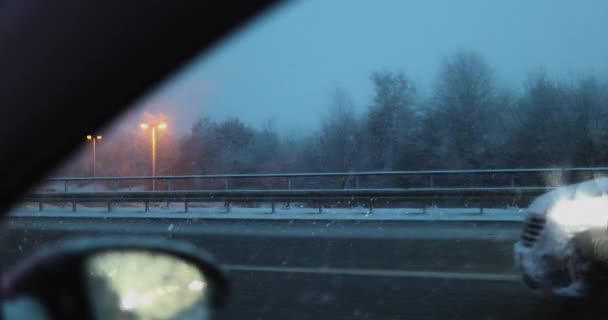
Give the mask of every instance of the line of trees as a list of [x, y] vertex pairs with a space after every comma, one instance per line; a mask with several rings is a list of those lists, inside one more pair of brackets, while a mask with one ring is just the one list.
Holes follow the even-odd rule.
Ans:
[[[490, 65], [476, 53], [461, 51], [447, 58], [440, 67], [434, 86], [428, 96], [419, 95], [414, 84], [403, 72], [383, 71], [373, 73], [370, 77], [374, 89], [371, 103], [363, 113], [355, 112], [355, 104], [345, 90], [337, 88], [330, 98], [328, 110], [318, 131], [302, 137], [282, 137], [270, 122], [261, 128], [253, 128], [237, 118], [220, 121], [205, 118], [197, 120], [185, 136], [159, 135], [158, 174], [261, 173], [390, 170], [500, 168], [574, 166], [598, 166], [608, 164], [608, 84], [592, 76], [570, 81], [558, 81], [543, 73], [531, 75], [521, 90], [507, 88], [499, 84]], [[98, 145], [98, 175], [146, 175], [150, 173], [149, 146], [137, 132], [122, 132], [108, 137]], [[60, 171], [59, 175], [90, 175], [90, 156], [84, 149], [71, 163]]]

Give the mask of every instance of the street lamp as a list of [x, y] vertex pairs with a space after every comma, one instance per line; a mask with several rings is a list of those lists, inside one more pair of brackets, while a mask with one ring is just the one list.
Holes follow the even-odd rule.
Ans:
[[[156, 129], [166, 129], [168, 124], [164, 123], [160, 123], [155, 125], [151, 125], [147, 123], [141, 123], [140, 128], [144, 130], [149, 128], [153, 129], [151, 131], [152, 157], [152, 176], [155, 177], [156, 175]], [[154, 191], [156, 187], [156, 182], [154, 178], [152, 187]]]
[[86, 136], [87, 140], [93, 141], [92, 142], [92, 165], [93, 167], [92, 172], [93, 172], [92, 176], [95, 177], [96, 175], [96, 145], [97, 141], [102, 139], [102, 136], [100, 135], [90, 135], [90, 134]]

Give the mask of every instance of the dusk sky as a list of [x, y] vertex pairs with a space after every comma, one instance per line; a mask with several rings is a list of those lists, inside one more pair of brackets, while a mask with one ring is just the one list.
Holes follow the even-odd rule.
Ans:
[[521, 89], [529, 73], [543, 70], [553, 77], [568, 81], [589, 73], [608, 80], [608, 1], [602, 0], [459, 0], [375, 1], [353, 0], [310, 0], [292, 2], [260, 18], [191, 63], [179, 75], [141, 102], [137, 112], [164, 112], [169, 118], [175, 132], [187, 132], [195, 119], [206, 116], [219, 120], [234, 116], [253, 126], [260, 126], [272, 119], [281, 132], [304, 133], [316, 128], [327, 111], [332, 91], [339, 85], [350, 95], [358, 112], [370, 105], [373, 93], [369, 77], [371, 72], [381, 70], [403, 71], [416, 85], [421, 95], [429, 94], [442, 59], [460, 50], [469, 50], [477, 53], [489, 62], [500, 85]]

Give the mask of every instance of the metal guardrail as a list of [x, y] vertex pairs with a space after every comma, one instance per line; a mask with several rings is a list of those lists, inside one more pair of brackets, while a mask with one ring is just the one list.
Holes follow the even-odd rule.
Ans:
[[199, 175], [175, 175], [153, 176], [134, 176], [112, 177], [59, 177], [46, 179], [49, 181], [82, 181], [135, 180], [165, 180], [188, 179], [223, 179], [228, 178], [232, 179], [237, 178], [289, 178], [312, 177], [340, 177], [387, 176], [426, 175], [451, 175], [474, 174], [543, 173], [591, 172], [604, 172], [608, 173], [608, 167], [570, 167], [566, 168], [533, 168], [511, 169], [483, 169], [461, 170], [434, 170], [390, 171], [339, 172], [303, 173], [282, 173], [260, 174], [221, 174]]
[[515, 176], [539, 174], [558, 174], [562, 175], [573, 174], [590, 174], [595, 176], [604, 173], [608, 173], [608, 167], [568, 167], [566, 168], [532, 168], [510, 169], [490, 169], [454, 170], [385, 171], [345, 172], [299, 173], [244, 174], [220, 174], [198, 175], [175, 175], [153, 176], [91, 177], [58, 177], [47, 179], [47, 182], [64, 182], [63, 192], [68, 192], [70, 183], [95, 182], [111, 182], [114, 190], [118, 189], [118, 183], [124, 181], [152, 181], [156, 184], [162, 182], [166, 184], [165, 190], [172, 190], [171, 181], [206, 180], [223, 180], [223, 190], [230, 190], [233, 182], [237, 180], [266, 179], [285, 179], [281, 188], [287, 190], [294, 189], [293, 179], [314, 178], [355, 178], [349, 186], [355, 189], [365, 188], [360, 181], [361, 178], [378, 177], [423, 177], [427, 181], [425, 185], [431, 188], [437, 187], [434, 178], [442, 176], [456, 176], [469, 175], [473, 177], [481, 175], [494, 177], [501, 174], [508, 181], [504, 186], [514, 187], [518, 185], [515, 180]]
[[186, 213], [190, 202], [224, 202], [229, 212], [231, 202], [240, 202], [255, 201], [271, 203], [272, 212], [275, 212], [275, 202], [316, 202], [321, 213], [324, 204], [331, 201], [366, 202], [371, 213], [375, 203], [383, 200], [398, 201], [419, 201], [425, 204], [435, 201], [447, 200], [470, 201], [476, 201], [480, 203], [480, 211], [483, 212], [483, 203], [494, 201], [527, 201], [543, 193], [553, 189], [549, 187], [502, 187], [500, 188], [421, 188], [399, 189], [312, 189], [290, 190], [215, 190], [193, 191], [151, 191], [129, 192], [61, 192], [32, 193], [24, 197], [23, 202], [38, 202], [39, 210], [43, 210], [43, 203], [62, 202], [72, 203], [72, 210], [76, 212], [76, 204], [87, 202], [103, 202], [108, 204], [108, 211], [112, 211], [112, 203], [125, 202], [143, 202], [148, 212], [150, 202], [183, 202]]
[[[553, 188], [542, 185], [517, 186], [513, 177], [528, 177], [541, 174], [557, 174], [561, 176], [571, 174], [579, 174], [579, 178], [595, 177], [608, 172], [608, 167], [570, 167], [564, 168], [485, 169], [465, 170], [378, 171], [353, 172], [248, 174], [224, 174], [173, 176], [82, 177], [63, 177], [51, 178], [46, 181], [64, 183], [63, 192], [34, 192], [23, 199], [27, 202], [37, 202], [41, 211], [44, 203], [72, 203], [72, 210], [76, 211], [77, 203], [104, 202], [108, 204], [108, 211], [112, 211], [112, 203], [123, 202], [143, 202], [148, 212], [150, 202], [183, 202], [185, 211], [188, 211], [188, 202], [224, 202], [229, 212], [231, 202], [258, 201], [272, 203], [272, 212], [275, 212], [275, 202], [316, 202], [320, 212], [329, 201], [365, 202], [371, 211], [375, 203], [383, 200], [390, 201], [412, 201], [421, 202], [424, 209], [428, 203], [445, 200], [468, 201], [477, 201], [482, 212], [484, 203], [500, 201], [527, 201]], [[119, 181], [152, 181], [156, 187], [156, 181], [166, 181], [166, 191], [120, 191], [69, 192], [69, 183], [96, 182], [112, 182], [116, 191]], [[435, 177], [450, 175], [465, 176], [470, 175], [473, 181], [477, 175], [483, 175], [506, 184], [498, 186], [452, 187], [438, 187], [434, 182]], [[415, 176], [428, 179], [428, 183], [417, 179], [415, 185], [426, 186], [422, 188], [387, 188], [381, 183], [382, 188], [374, 188], [360, 183], [361, 178], [380, 182], [382, 177], [405, 177]], [[295, 188], [292, 179], [309, 179], [311, 178], [354, 178], [354, 183], [343, 183], [340, 188], [333, 188], [329, 185], [319, 189], [303, 188]], [[231, 183], [236, 179], [286, 179], [278, 187], [263, 190], [232, 188]], [[180, 180], [198, 180], [224, 180], [224, 185], [219, 189], [191, 190], [197, 187], [191, 184], [191, 189], [177, 190], [171, 189], [171, 181]], [[314, 179], [317, 185], [324, 185]], [[503, 175], [499, 180], [496, 175]], [[257, 181], [252, 186], [258, 186]]]

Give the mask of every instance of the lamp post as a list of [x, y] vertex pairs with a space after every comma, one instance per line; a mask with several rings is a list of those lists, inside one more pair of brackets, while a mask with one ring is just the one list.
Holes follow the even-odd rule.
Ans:
[[102, 139], [102, 136], [100, 135], [88, 135], [86, 136], [87, 140], [93, 141], [92, 142], [92, 176], [95, 177], [96, 175], [96, 145], [97, 141]]
[[[144, 130], [147, 129], [151, 128], [151, 141], [152, 149], [151, 153], [152, 161], [152, 176], [155, 177], [156, 175], [156, 129], [163, 129], [167, 128], [167, 124], [165, 123], [160, 123], [155, 125], [151, 125], [147, 123], [141, 123], [140, 128]], [[156, 188], [156, 181], [157, 180], [153, 179], [152, 189], [155, 190]]]

